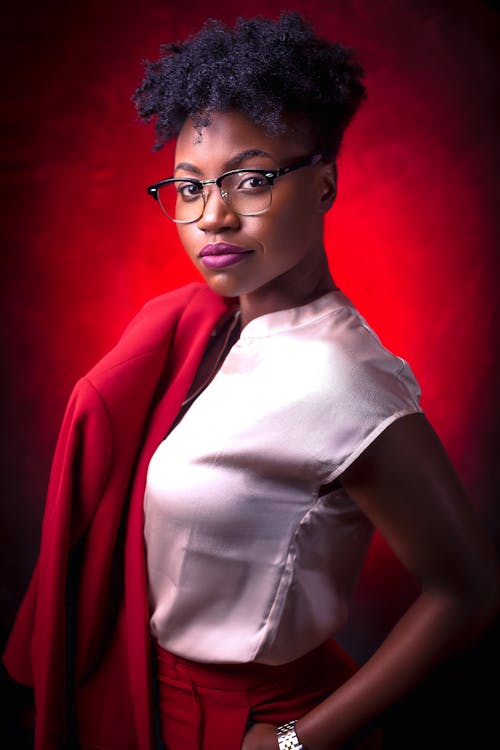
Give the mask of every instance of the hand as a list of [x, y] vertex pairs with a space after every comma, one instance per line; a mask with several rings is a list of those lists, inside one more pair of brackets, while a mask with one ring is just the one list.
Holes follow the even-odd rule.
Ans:
[[263, 723], [256, 723], [248, 730], [244, 737], [241, 750], [278, 750], [277, 731], [277, 726]]

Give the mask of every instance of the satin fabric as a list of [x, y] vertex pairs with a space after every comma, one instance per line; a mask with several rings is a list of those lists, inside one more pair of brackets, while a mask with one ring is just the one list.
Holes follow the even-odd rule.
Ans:
[[372, 535], [372, 525], [342, 488], [320, 494], [320, 487], [338, 476], [392, 421], [419, 410], [420, 389], [407, 363], [387, 350], [342, 291], [333, 291], [305, 305], [260, 316], [245, 326], [217, 373], [155, 453], [149, 466], [145, 502], [145, 533], [152, 614], [152, 635], [169, 651], [197, 661], [281, 664], [298, 658], [333, 636], [346, 621], [349, 601]]

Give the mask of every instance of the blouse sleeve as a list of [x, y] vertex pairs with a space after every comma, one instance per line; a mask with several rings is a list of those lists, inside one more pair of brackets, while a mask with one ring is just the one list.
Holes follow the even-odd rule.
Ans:
[[408, 414], [423, 412], [420, 403], [421, 389], [408, 363], [385, 348], [377, 336], [360, 315], [351, 317], [335, 347], [332, 371], [333, 379], [328, 409], [328, 420], [329, 428], [321, 441], [317, 457], [322, 468], [323, 479], [325, 483], [335, 479], [394, 421]]

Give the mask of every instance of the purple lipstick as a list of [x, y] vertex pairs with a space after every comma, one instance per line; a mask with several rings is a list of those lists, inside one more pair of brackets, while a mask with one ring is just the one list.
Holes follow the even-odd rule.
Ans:
[[239, 262], [245, 257], [254, 252], [248, 249], [222, 242], [205, 245], [202, 249], [199, 254], [201, 261], [206, 267], [213, 268], [224, 268]]

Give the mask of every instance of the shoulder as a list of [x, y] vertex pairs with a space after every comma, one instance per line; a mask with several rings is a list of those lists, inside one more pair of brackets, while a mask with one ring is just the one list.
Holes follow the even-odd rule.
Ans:
[[333, 310], [326, 322], [325, 329], [325, 338], [330, 345], [330, 352], [338, 361], [350, 366], [373, 366], [377, 363], [384, 363], [391, 366], [395, 371], [401, 370], [405, 362], [402, 358], [386, 348], [377, 334], [353, 304], [346, 299], [346, 304]]
[[194, 282], [150, 299], [139, 311], [130, 322], [121, 337], [120, 342], [132, 336], [139, 328], [142, 333], [150, 330], [153, 336], [155, 332], [160, 334], [169, 324], [181, 317], [188, 307], [192, 307], [196, 310], [201, 310], [206, 308], [217, 307], [221, 304], [222, 298], [214, 293], [207, 285], [201, 282]]
[[317, 400], [321, 409], [318, 424], [323, 424], [323, 433], [318, 429], [315, 434], [315, 451], [326, 472], [324, 482], [330, 481], [338, 476], [359, 457], [372, 442], [394, 422], [404, 416], [421, 412], [420, 398], [421, 394], [420, 386], [406, 360], [387, 349], [378, 336], [354, 306], [346, 305], [339, 309], [325, 321], [322, 354], [323, 374], [315, 376], [320, 385], [320, 396]]
[[[151, 299], [143, 306], [130, 322], [116, 344], [87, 374], [87, 378], [94, 383], [98, 382], [102, 374], [118, 367], [131, 366], [139, 358], [162, 357], [169, 348], [173, 338], [181, 328], [185, 328], [185, 321], [191, 322], [188, 328], [192, 329], [199, 325], [201, 318], [205, 318], [209, 321], [218, 318], [227, 307], [228, 301], [216, 294], [204, 283], [192, 283]], [[189, 337], [189, 331], [186, 331], [185, 337]]]
[[318, 378], [322, 385], [343, 400], [349, 395], [358, 398], [376, 390], [410, 388], [416, 395], [419, 390], [418, 384], [408, 363], [405, 359], [389, 350], [358, 310], [344, 294], [340, 293], [337, 297], [332, 299], [332, 305], [324, 310], [324, 314], [314, 319], [299, 332], [302, 343], [297, 352], [303, 358], [312, 380]]
[[413, 409], [420, 410], [421, 389], [409, 363], [402, 357], [388, 349], [362, 315], [352, 306], [346, 316], [345, 323], [337, 338], [335, 347], [337, 367], [337, 372], [341, 374], [341, 379], [345, 395], [359, 402], [361, 400], [376, 407], [386, 409]]
[[319, 385], [328, 407], [326, 411], [338, 423], [344, 419], [347, 424], [383, 424], [386, 419], [393, 419], [397, 416], [420, 410], [421, 389], [409, 364], [405, 359], [386, 348], [379, 337], [349, 300], [345, 298], [344, 302], [324, 318], [318, 331], [321, 346], [317, 346], [318, 341], [312, 340], [311, 355], [308, 359], [308, 365], [311, 375]]

